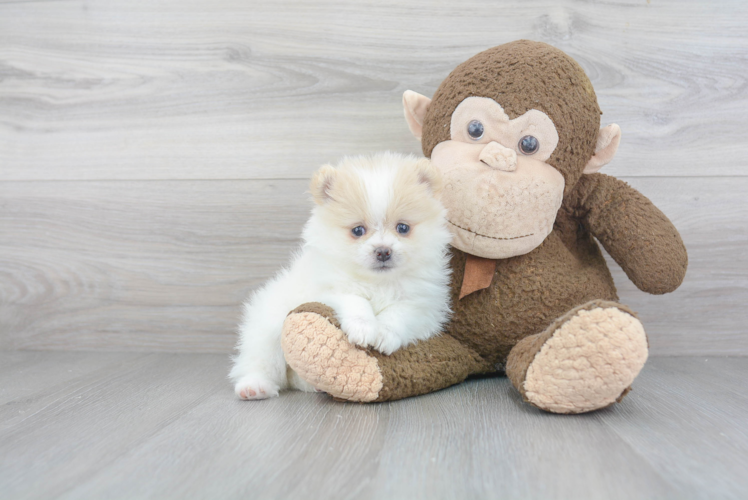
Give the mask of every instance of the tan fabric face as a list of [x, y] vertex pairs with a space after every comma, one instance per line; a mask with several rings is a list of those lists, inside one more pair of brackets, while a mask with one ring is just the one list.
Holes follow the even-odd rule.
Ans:
[[[511, 121], [496, 100], [471, 96], [459, 105], [452, 117], [452, 138], [437, 145], [432, 152], [432, 164], [442, 173], [444, 184], [442, 201], [448, 211], [448, 218], [454, 237], [453, 246], [472, 255], [492, 259], [500, 259], [525, 254], [539, 246], [551, 231], [563, 198], [564, 178], [556, 169], [545, 162], [552, 154], [558, 142], [558, 136], [550, 118], [540, 111], [531, 110]], [[537, 138], [540, 144], [538, 151], [531, 155], [525, 155], [519, 149], [518, 143], [527, 134]], [[483, 136], [476, 141], [467, 132], [468, 124], [474, 120], [480, 121], [484, 128]]]
[[516, 170], [517, 158], [516, 152], [512, 149], [503, 146], [496, 142], [490, 142], [482, 150], [479, 157], [479, 160], [492, 168], [509, 172]]
[[[559, 137], [552, 121], [546, 114], [533, 108], [517, 118], [510, 120], [500, 104], [492, 99], [483, 97], [469, 97], [461, 102], [455, 110], [451, 118], [450, 129], [451, 140], [474, 144], [487, 144], [495, 142], [513, 151], [519, 156], [524, 156], [518, 148], [518, 144], [521, 138], [527, 135], [533, 136], [539, 139], [540, 145], [539, 150], [530, 156], [534, 159], [540, 161], [548, 160], [558, 144]], [[468, 133], [468, 124], [474, 120], [480, 122], [484, 128], [483, 136], [479, 139], [473, 139]]]
[[[453, 139], [439, 143], [432, 152], [432, 163], [442, 174], [444, 185], [442, 201], [448, 211], [448, 218], [454, 237], [453, 246], [470, 254], [485, 258], [496, 259], [506, 258], [527, 253], [539, 246], [551, 231], [563, 198], [564, 178], [556, 169], [543, 161], [551, 155], [558, 139], [543, 113], [529, 113], [510, 121], [494, 100], [481, 98], [469, 98], [474, 105], [455, 113]], [[528, 130], [540, 140], [540, 149], [533, 156], [527, 156], [514, 149], [514, 155], [503, 155], [503, 161], [492, 166], [487, 165], [485, 149], [496, 158], [502, 149], [509, 149], [516, 138], [528, 135]], [[478, 141], [471, 140], [466, 131], [468, 123], [477, 116], [484, 121], [484, 137]], [[494, 138], [501, 140], [507, 144], [498, 143]]]
[[425, 156], [430, 157], [436, 145], [450, 139], [452, 116], [459, 105], [473, 97], [490, 98], [499, 103], [509, 118], [519, 118], [529, 111], [538, 110], [550, 118], [559, 136], [558, 145], [548, 161], [561, 172], [565, 180], [565, 195], [569, 194], [581, 176], [585, 165], [593, 154], [600, 125], [600, 112], [592, 85], [580, 65], [562, 51], [544, 43], [525, 40], [518, 40], [486, 50], [457, 66], [442, 83], [434, 94], [422, 126], [422, 149]]

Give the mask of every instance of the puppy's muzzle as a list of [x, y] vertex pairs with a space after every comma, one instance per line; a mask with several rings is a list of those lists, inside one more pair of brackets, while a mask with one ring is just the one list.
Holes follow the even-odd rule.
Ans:
[[377, 247], [374, 252], [378, 261], [382, 262], [386, 262], [391, 258], [392, 252], [391, 248], [387, 247]]

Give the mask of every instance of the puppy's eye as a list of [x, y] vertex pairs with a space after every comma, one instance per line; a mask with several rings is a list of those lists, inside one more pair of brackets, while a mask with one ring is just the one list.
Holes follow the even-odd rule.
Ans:
[[519, 149], [523, 154], [527, 155], [531, 155], [535, 153], [539, 148], [539, 143], [538, 139], [530, 135], [528, 135], [521, 138], [518, 145]]
[[478, 140], [482, 138], [484, 134], [484, 127], [480, 121], [476, 120], [473, 120], [469, 122], [467, 129], [468, 135], [474, 140]]
[[362, 236], [366, 233], [366, 229], [362, 226], [356, 226], [358, 227], [354, 227], [351, 231], [354, 236], [358, 238]]
[[410, 226], [407, 224], [403, 223], [399, 223], [396, 227], [397, 232], [401, 234], [407, 234], [410, 230]]

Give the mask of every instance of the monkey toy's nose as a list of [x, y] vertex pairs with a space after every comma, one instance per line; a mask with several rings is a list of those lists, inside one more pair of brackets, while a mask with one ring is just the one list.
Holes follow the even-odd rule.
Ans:
[[480, 154], [479, 159], [490, 167], [499, 170], [511, 172], [516, 170], [517, 158], [515, 151], [500, 144], [498, 142], [492, 141], [484, 147]]
[[384, 262], [390, 259], [392, 254], [392, 250], [388, 247], [377, 247], [374, 252], [378, 261]]

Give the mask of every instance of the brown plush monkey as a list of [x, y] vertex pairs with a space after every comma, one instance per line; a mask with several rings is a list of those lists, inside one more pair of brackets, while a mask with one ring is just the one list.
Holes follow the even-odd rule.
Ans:
[[670, 293], [680, 285], [686, 272], [687, 254], [676, 228], [648, 199], [618, 179], [596, 172], [613, 158], [621, 136], [617, 124], [600, 129], [600, 112], [592, 85], [579, 65], [565, 53], [546, 44], [522, 40], [492, 48], [459, 65], [440, 86], [432, 100], [408, 90], [403, 97], [407, 123], [445, 179], [443, 198], [453, 232], [453, 318], [442, 335], [386, 356], [350, 345], [330, 309], [318, 303], [300, 306], [287, 317], [282, 341], [288, 364], [307, 381], [338, 398], [364, 402], [392, 400], [434, 391], [460, 382], [471, 375], [504, 370], [526, 401], [544, 410], [561, 413], [578, 413], [602, 408], [622, 399], [647, 359], [647, 335], [633, 311], [617, 303], [616, 289], [595, 237], [641, 290], [654, 294]]

